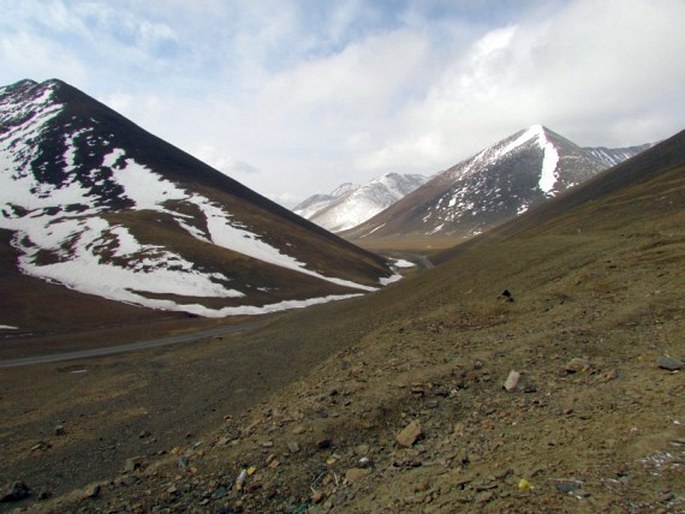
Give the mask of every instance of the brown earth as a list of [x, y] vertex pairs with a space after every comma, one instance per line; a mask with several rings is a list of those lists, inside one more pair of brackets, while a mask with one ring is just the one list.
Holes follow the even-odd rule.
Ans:
[[[441, 266], [413, 272], [406, 280], [363, 298], [276, 316], [255, 330], [214, 340], [80, 362], [1, 370], [0, 484], [22, 479], [35, 493], [27, 500], [0, 505], [43, 512], [685, 512], [685, 372], [664, 370], [656, 364], [664, 355], [685, 361], [685, 168], [682, 157], [657, 174], [643, 161], [644, 178], [535, 222], [528, 216], [518, 230], [510, 226], [433, 259]], [[513, 369], [522, 374], [511, 393], [502, 387]], [[55, 493], [52, 499], [37, 500], [42, 489]], [[55, 436], [56, 424], [63, 424], [66, 433]], [[245, 468], [245, 478], [240, 487], [235, 482]]]

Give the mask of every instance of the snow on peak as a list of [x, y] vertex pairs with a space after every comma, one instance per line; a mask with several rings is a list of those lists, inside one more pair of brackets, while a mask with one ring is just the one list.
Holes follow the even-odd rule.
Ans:
[[427, 181], [422, 175], [410, 174], [387, 173], [359, 186], [347, 183], [340, 186], [329, 195], [316, 195], [306, 200], [294, 208], [294, 212], [327, 229], [337, 232], [352, 228], [362, 223], [391, 205]]

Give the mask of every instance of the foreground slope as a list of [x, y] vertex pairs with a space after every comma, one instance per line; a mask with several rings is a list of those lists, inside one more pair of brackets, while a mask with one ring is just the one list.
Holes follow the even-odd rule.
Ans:
[[[0, 89], [0, 229], [11, 232], [11, 244], [21, 273], [85, 294], [149, 308], [211, 316], [267, 312], [367, 291], [380, 285], [379, 279], [391, 274], [382, 259], [359, 249], [296, 216], [130, 122], [117, 113], [63, 82], [52, 80], [39, 84], [27, 80]], [[6, 295], [17, 302], [0, 312], [0, 324], [30, 327], [29, 306], [21, 303], [22, 288], [32, 283], [7, 270]], [[62, 295], [56, 309], [70, 311], [68, 295]]]
[[[119, 455], [119, 475], [101, 481], [95, 496], [84, 488], [41, 504], [33, 499], [32, 510], [142, 511], [153, 506], [160, 509], [237, 512], [480, 512], [677, 512], [685, 509], [682, 474], [685, 455], [683, 371], [668, 371], [685, 358], [685, 231], [685, 132], [540, 209], [443, 255], [444, 263], [378, 293], [347, 304], [321, 306], [282, 318], [259, 333], [156, 357], [152, 389], [166, 388], [165, 373], [181, 375], [173, 364], [183, 357], [184, 371], [204, 369], [219, 411], [240, 395], [226, 380], [223, 365], [233, 344], [245, 350], [272, 343], [292, 357], [303, 347], [315, 352], [324, 343], [340, 349], [294, 381], [293, 372], [306, 354], [292, 358], [284, 389], [251, 398], [255, 403], [247, 412], [233, 411], [216, 432], [167, 446], [172, 456], [159, 456], [160, 447], [141, 441], [135, 468], [124, 471], [125, 455]], [[50, 438], [57, 448], [27, 453], [41, 424], [18, 399], [8, 398], [3, 429], [10, 434], [2, 475], [41, 489], [41, 463], [53, 462], [51, 480], [60, 466], [51, 453], [80, 452], [89, 432], [74, 419], [69, 438]], [[108, 400], [110, 419], [125, 419], [126, 426], [147, 427], [162, 438], [165, 430], [155, 409], [136, 415], [124, 399], [103, 399], [102, 380], [115, 380], [126, 363], [101, 361], [88, 387], [87, 376], [80, 383], [94, 413]], [[27, 382], [18, 374], [3, 376], [3, 387], [12, 380], [17, 392], [30, 389], [36, 397], [50, 389], [54, 373]], [[262, 377], [270, 378], [283, 367], [268, 357], [271, 350], [258, 355]], [[522, 374], [510, 393], [502, 388], [512, 369]], [[186, 391], [205, 399], [208, 386], [193, 382]], [[152, 363], [142, 360], [131, 372], [143, 374]], [[99, 474], [96, 468], [81, 477], [81, 486]], [[253, 466], [240, 486], [235, 486], [242, 470]], [[162, 400], [140, 399], [141, 405], [163, 405]], [[205, 369], [209, 359], [218, 369]], [[247, 385], [255, 374], [244, 374]]]
[[427, 183], [363, 224], [342, 234], [347, 239], [422, 238], [452, 237], [458, 239], [472, 237], [515, 217], [569, 189], [582, 183], [614, 163], [640, 153], [646, 146], [611, 150], [605, 149], [582, 148], [565, 138], [541, 125], [534, 125], [498, 142], [466, 160], [440, 173]]

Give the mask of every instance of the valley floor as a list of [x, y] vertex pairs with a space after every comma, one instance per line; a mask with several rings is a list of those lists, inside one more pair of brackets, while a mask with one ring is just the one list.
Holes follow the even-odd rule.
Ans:
[[[685, 512], [685, 383], [683, 371], [670, 371], [657, 365], [663, 356], [684, 359], [685, 233], [658, 230], [625, 236], [615, 232], [519, 238], [478, 247], [445, 265], [419, 272], [405, 281], [366, 298], [286, 315], [250, 333], [184, 347], [159, 349], [140, 355], [40, 367], [32, 379], [2, 372], [2, 480], [22, 480], [35, 492], [28, 501], [0, 505], [42, 512], [200, 512]], [[522, 374], [511, 393], [502, 387], [513, 369]], [[52, 499], [37, 500], [42, 489], [56, 493]], [[55, 425], [63, 422], [65, 435], [54, 435]]]

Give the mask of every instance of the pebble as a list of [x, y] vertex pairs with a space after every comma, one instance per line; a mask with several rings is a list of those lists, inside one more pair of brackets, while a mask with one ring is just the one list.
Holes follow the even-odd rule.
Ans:
[[66, 434], [66, 430], [64, 426], [65, 425], [59, 424], [57, 425], [56, 426], [54, 432], [56, 436], [61, 436]]
[[591, 368], [591, 364], [589, 360], [584, 358], [575, 357], [565, 364], [565, 371], [569, 373], [575, 373], [587, 371]]
[[347, 482], [351, 483], [356, 482], [364, 478], [370, 474], [372, 470], [365, 468], [351, 468], [346, 471], [345, 478]]
[[402, 431], [397, 434], [396, 439], [398, 443], [402, 446], [409, 447], [413, 446], [417, 439], [423, 434], [421, 426], [418, 421], [414, 420], [405, 427]]
[[125, 461], [124, 472], [132, 472], [137, 469], [141, 468], [144, 461], [144, 457], [140, 456], [136, 456], [129, 458]]
[[520, 377], [521, 377], [520, 373], [514, 370], [511, 370], [503, 386], [504, 389], [508, 392], [513, 392], [517, 390], [519, 383]]
[[658, 367], [669, 371], [675, 371], [683, 369], [685, 367], [685, 363], [679, 359], [667, 356], [663, 356], [658, 359], [657, 364]]
[[83, 499], [90, 499], [97, 498], [101, 492], [101, 488], [100, 484], [92, 484], [88, 486], [87, 486], [85, 490], [84, 489]]

